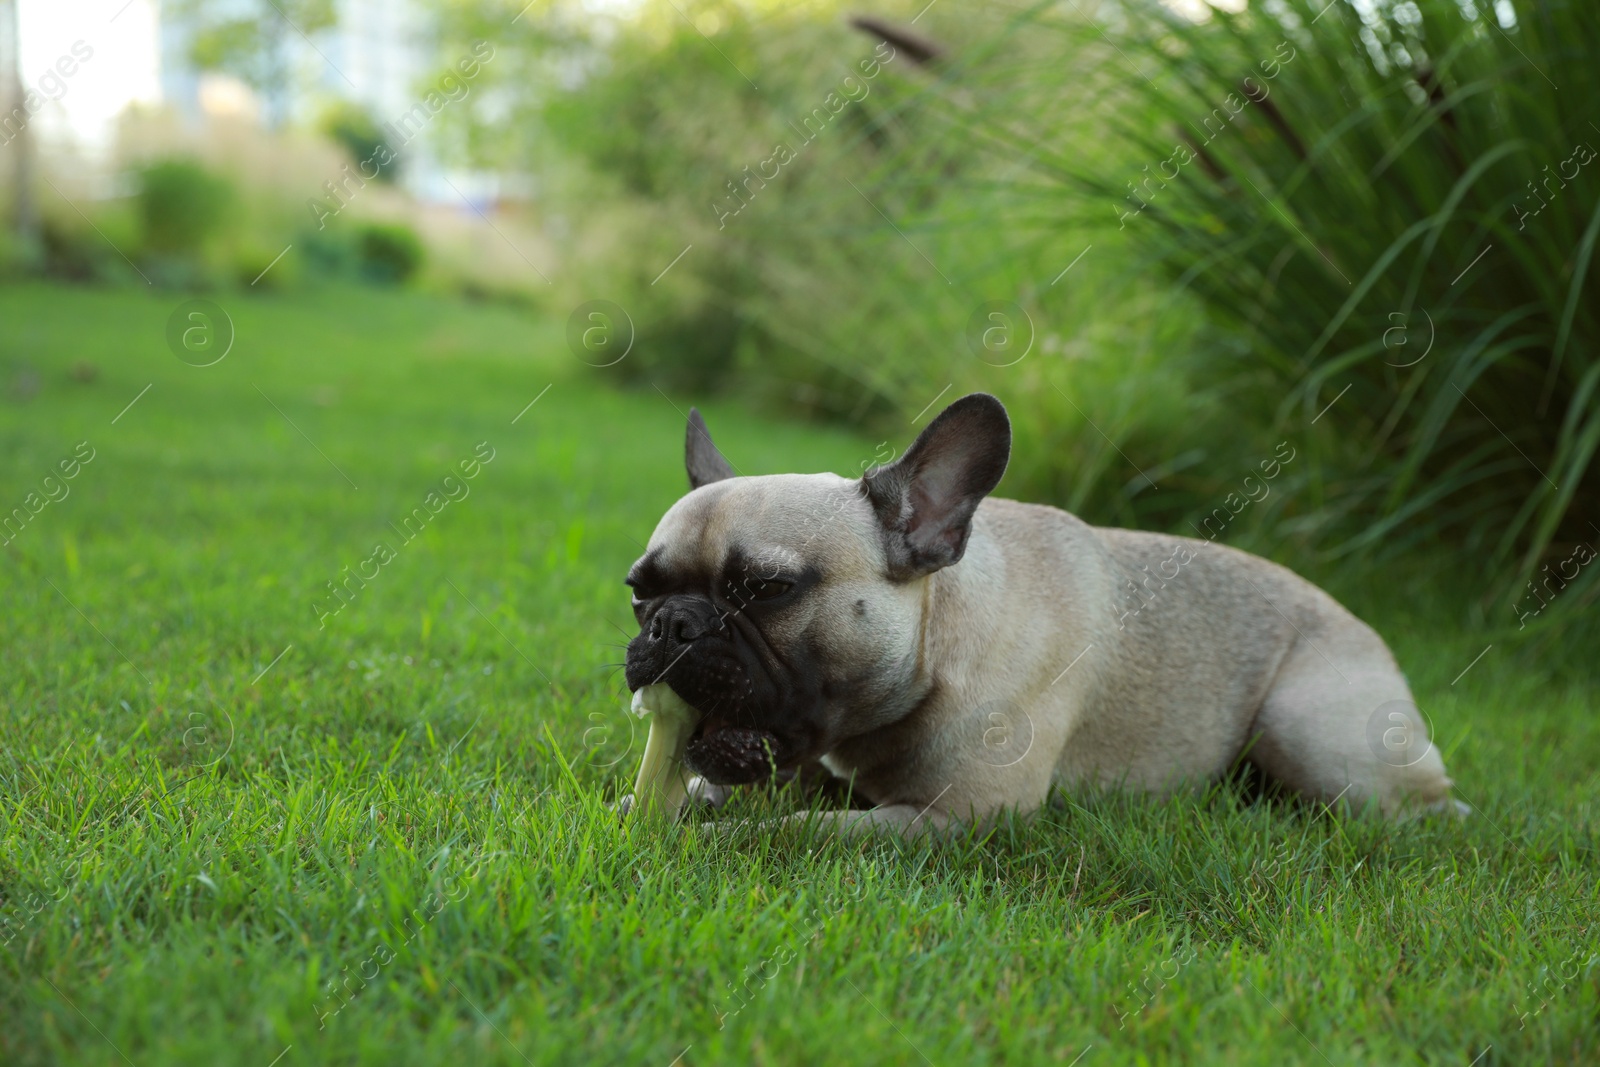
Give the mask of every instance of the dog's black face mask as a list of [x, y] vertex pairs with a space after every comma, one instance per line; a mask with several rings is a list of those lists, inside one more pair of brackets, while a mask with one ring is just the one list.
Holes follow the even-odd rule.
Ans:
[[812, 650], [805, 643], [776, 652], [761, 626], [796, 608], [819, 582], [815, 570], [794, 573], [750, 565], [735, 556], [715, 576], [667, 574], [657, 553], [649, 553], [634, 566], [627, 583], [634, 589], [633, 608], [642, 631], [628, 645], [625, 674], [630, 690], [661, 681], [703, 715], [684, 753], [687, 767], [718, 785], [755, 782], [782, 768], [825, 751], [821, 675]]

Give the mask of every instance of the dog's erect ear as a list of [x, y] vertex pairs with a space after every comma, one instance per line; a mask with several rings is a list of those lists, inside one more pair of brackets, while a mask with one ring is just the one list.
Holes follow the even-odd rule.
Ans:
[[1007, 467], [1011, 444], [1011, 425], [1002, 403], [990, 394], [975, 393], [957, 400], [938, 415], [897, 462], [870, 470], [863, 478], [864, 490], [884, 528], [890, 576], [900, 581], [932, 572], [960, 561], [965, 550], [971, 519], [981, 499], [995, 488]]
[[735, 472], [712, 441], [703, 419], [696, 408], [690, 409], [686, 431], [686, 468], [691, 489], [696, 489], [706, 484], [734, 477]]

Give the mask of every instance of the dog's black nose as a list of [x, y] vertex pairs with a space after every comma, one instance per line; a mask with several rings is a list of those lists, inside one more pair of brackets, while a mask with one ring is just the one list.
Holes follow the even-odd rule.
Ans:
[[650, 638], [656, 642], [665, 639], [677, 644], [692, 642], [719, 628], [721, 624], [714, 607], [709, 601], [702, 598], [675, 598], [664, 603], [658, 610], [652, 620], [650, 628]]

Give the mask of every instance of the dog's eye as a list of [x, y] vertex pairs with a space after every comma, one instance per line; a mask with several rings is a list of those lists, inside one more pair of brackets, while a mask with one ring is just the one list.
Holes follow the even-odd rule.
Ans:
[[741, 583], [743, 595], [752, 600], [759, 601], [772, 600], [791, 590], [793, 583], [772, 579], [750, 578]]
[[635, 602], [643, 602], [654, 598], [658, 594], [640, 582], [630, 578], [625, 580], [625, 584], [632, 590], [632, 597]]

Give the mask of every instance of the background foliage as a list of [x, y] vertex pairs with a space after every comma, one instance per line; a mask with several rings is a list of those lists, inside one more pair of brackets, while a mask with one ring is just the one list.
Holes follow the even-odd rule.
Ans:
[[[827, 4], [794, 11], [725, 3], [653, 6], [618, 24], [569, 4], [540, 4], [508, 46], [526, 53], [498, 71], [520, 131], [515, 157], [549, 175], [552, 210], [573, 221], [573, 263], [556, 308], [603, 295], [630, 310], [640, 337], [632, 374], [692, 391], [734, 387], [779, 409], [881, 427], [900, 425], [947, 387], [997, 391], [1018, 420], [1020, 446], [1008, 490], [1065, 504], [1094, 520], [1189, 529], [1214, 510], [1277, 441], [1291, 440], [1306, 458], [1228, 535], [1329, 556], [1422, 549], [1488, 565], [1479, 616], [1511, 625], [1540, 571], [1595, 535], [1597, 285], [1591, 270], [1600, 168], [1581, 166], [1522, 230], [1512, 208], [1588, 137], [1599, 21], [1588, 7], [1556, 0], [1479, 7], [1455, 0], [1347, 5], [1295, 0], [1191, 22], [1152, 2], [1018, 10], [938, 5], [911, 27], [912, 6], [870, 33]], [[727, 218], [738, 185], [887, 33], [897, 57], [796, 159]], [[971, 316], [985, 300], [1013, 303], [1030, 319], [1035, 344], [1023, 362], [998, 368], [966, 344]], [[486, 31], [499, 6], [458, 2], [445, 7], [463, 38]], [[1587, 571], [1541, 626], [1593, 600], [1597, 585]], [[1190, 148], [1187, 166], [1162, 168], [1180, 145]]]

